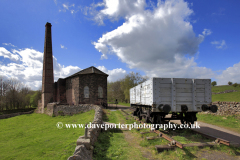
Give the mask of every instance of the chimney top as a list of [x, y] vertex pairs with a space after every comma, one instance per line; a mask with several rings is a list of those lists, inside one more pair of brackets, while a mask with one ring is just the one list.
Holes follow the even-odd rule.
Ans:
[[45, 26], [52, 26], [51, 23], [47, 22]]

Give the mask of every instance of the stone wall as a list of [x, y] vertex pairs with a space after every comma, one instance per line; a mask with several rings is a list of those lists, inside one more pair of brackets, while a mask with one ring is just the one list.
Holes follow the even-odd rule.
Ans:
[[34, 110], [27, 112], [21, 112], [9, 114], [0, 115], [0, 119], [4, 119], [14, 117], [20, 115], [26, 114], [30, 114], [34, 112]]
[[215, 115], [225, 115], [223, 116], [231, 115], [240, 115], [240, 102], [214, 102], [211, 104], [219, 106], [218, 107], [218, 111], [216, 113], [212, 113], [208, 111], [204, 113], [207, 113]]
[[43, 111], [41, 107], [38, 107], [35, 111], [35, 113], [43, 113], [43, 112], [48, 115], [51, 116], [67, 115], [71, 115], [80, 113], [89, 111], [95, 108], [93, 104], [84, 104], [72, 105], [64, 104], [60, 104], [53, 102], [55, 103], [48, 103], [46, 109], [45, 107]]
[[[90, 128], [86, 130], [85, 129], [85, 134], [84, 136], [80, 136], [77, 140], [77, 146], [76, 146], [74, 154], [67, 159], [69, 160], [91, 160], [93, 155], [93, 151], [94, 147], [93, 147], [95, 143], [96, 142], [100, 132], [101, 132], [101, 128]], [[102, 117], [103, 112], [101, 107], [97, 105], [91, 105], [92, 108], [95, 109], [95, 116], [93, 121], [92, 124], [103, 124]]]
[[79, 104], [77, 105], [55, 105], [53, 109], [53, 113], [55, 116], [62, 115], [71, 115], [80, 113], [89, 111], [93, 109], [94, 109], [94, 105], [90, 104]]
[[226, 90], [222, 92], [216, 92], [218, 93], [212, 92], [212, 95], [219, 94], [229, 93], [233, 92], [237, 92], [237, 90]]

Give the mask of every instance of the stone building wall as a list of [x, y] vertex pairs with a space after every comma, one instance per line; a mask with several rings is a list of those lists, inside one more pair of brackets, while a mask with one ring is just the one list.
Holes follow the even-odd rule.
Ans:
[[[79, 103], [94, 104], [101, 104], [101, 102], [106, 103], [107, 103], [107, 76], [98, 74], [86, 74], [84, 75], [79, 75], [79, 94], [80, 92], [79, 99]], [[84, 87], [87, 86], [89, 87], [89, 98], [84, 98]], [[98, 87], [101, 86], [103, 90], [103, 98], [99, 98], [98, 95]]]
[[59, 102], [64, 103], [68, 102], [66, 100], [66, 80], [64, 79], [59, 78], [57, 82], [55, 82], [55, 102]]
[[79, 77], [74, 77], [66, 79], [66, 100], [68, 104], [79, 104]]

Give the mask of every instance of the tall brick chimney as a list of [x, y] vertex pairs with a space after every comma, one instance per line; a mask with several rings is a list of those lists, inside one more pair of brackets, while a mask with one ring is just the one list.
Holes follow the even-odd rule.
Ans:
[[46, 107], [48, 103], [53, 102], [54, 87], [54, 83], [53, 66], [53, 62], [52, 47], [52, 43], [51, 28], [52, 24], [47, 22], [45, 26], [45, 37], [44, 48], [43, 65], [42, 84], [42, 112], [44, 112], [44, 107]]

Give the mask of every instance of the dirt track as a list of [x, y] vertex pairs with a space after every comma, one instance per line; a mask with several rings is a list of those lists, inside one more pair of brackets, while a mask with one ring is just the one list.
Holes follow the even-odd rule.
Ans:
[[[198, 121], [196, 122], [200, 125], [200, 129], [195, 129], [203, 133], [208, 134], [214, 136], [218, 138], [221, 138], [230, 141], [230, 144], [232, 144], [240, 146], [240, 134], [226, 129], [224, 128], [209, 124], [202, 122]], [[117, 104], [118, 109], [127, 109], [132, 107], [130, 107], [120, 105], [118, 105]], [[181, 124], [180, 120], [172, 120], [171, 122], [178, 123], [176, 124]], [[109, 109], [114, 109], [111, 107], [109, 107]], [[112, 106], [115, 107], [116, 105]]]

